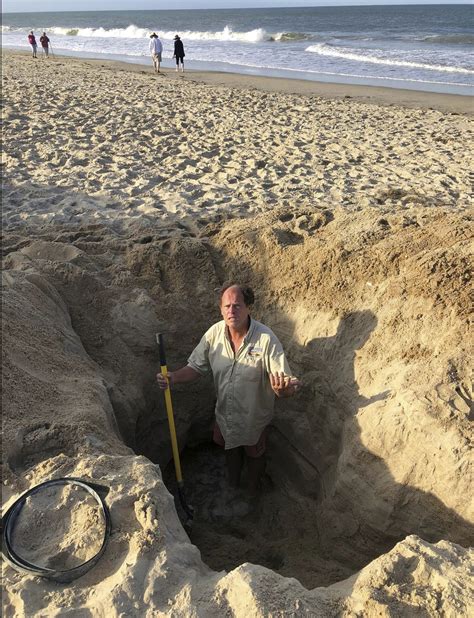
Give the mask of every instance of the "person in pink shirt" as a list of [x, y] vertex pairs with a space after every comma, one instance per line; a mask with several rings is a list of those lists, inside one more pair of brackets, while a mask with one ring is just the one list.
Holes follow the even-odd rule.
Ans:
[[35, 36], [33, 31], [30, 31], [29, 35], [28, 36], [28, 41], [32, 48], [33, 54], [33, 58], [37, 58], [37, 44]]

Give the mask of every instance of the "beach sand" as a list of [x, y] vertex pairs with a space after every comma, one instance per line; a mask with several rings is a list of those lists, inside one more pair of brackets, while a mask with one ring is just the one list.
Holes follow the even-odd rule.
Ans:
[[[473, 509], [469, 500], [472, 484], [469, 288], [472, 261], [471, 190], [472, 102], [467, 97], [197, 72], [153, 74], [152, 67], [58, 57], [33, 61], [26, 53], [3, 52], [3, 396], [2, 513], [23, 492], [46, 479], [79, 476], [107, 486], [113, 530], [104, 556], [87, 574], [67, 586], [20, 573], [3, 564], [3, 615], [208, 616], [472, 615]], [[246, 281], [257, 291], [253, 316], [272, 327], [283, 343], [293, 370], [305, 383], [298, 397], [278, 402], [269, 437], [267, 471], [261, 500], [256, 504], [226, 488], [221, 451], [210, 443], [214, 397], [210, 378], [174, 389], [173, 398], [187, 492], [197, 514], [188, 538], [175, 509], [169, 436], [162, 398], [154, 380], [159, 364], [154, 333], [165, 332], [170, 369], [182, 365], [207, 327], [219, 318], [215, 290], [227, 279]], [[66, 497], [45, 496], [23, 512], [16, 533], [18, 547], [41, 564], [74, 564], [90, 557], [101, 533], [91, 531], [98, 516], [89, 505], [72, 504], [70, 521], [65, 517]]]
[[[155, 219], [188, 222], [192, 229], [220, 214], [237, 217], [263, 212], [272, 207], [309, 206], [315, 203], [352, 208], [378, 207], [392, 203], [457, 207], [466, 205], [469, 189], [468, 121], [464, 115], [428, 109], [410, 109], [400, 106], [407, 96], [418, 96], [394, 91], [392, 106], [367, 105], [357, 97], [350, 99], [262, 91], [255, 88], [255, 80], [239, 77], [239, 88], [226, 86], [227, 76], [216, 77], [225, 85], [201, 84], [193, 74], [178, 80], [173, 72], [156, 77], [144, 68], [130, 71], [129, 66], [59, 58], [32, 65], [28, 56], [8, 54], [3, 63], [9, 97], [5, 104], [5, 146], [4, 161], [16, 183], [7, 186], [4, 195], [4, 216], [9, 225], [22, 223], [26, 215], [17, 203], [28, 199], [28, 224], [91, 220], [127, 225], [136, 220], [143, 225]], [[463, 101], [465, 97], [432, 96], [434, 102]], [[289, 84], [296, 89], [303, 83]], [[374, 100], [380, 96], [378, 88]]]

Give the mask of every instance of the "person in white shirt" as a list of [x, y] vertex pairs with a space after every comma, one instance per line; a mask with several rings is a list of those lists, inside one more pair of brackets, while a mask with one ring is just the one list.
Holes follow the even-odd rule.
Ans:
[[162, 43], [157, 34], [154, 31], [150, 36], [149, 49], [152, 57], [153, 63], [154, 68], [156, 73], [160, 73], [160, 65], [162, 58], [162, 52], [163, 48]]

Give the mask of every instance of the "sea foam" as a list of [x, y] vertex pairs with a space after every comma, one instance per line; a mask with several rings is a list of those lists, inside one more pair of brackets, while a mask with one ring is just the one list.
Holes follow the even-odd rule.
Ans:
[[341, 48], [330, 46], [321, 42], [320, 44], [312, 45], [305, 49], [306, 52], [315, 53], [324, 56], [339, 58], [354, 61], [373, 64], [418, 68], [426, 70], [455, 73], [470, 74], [474, 75], [474, 70], [458, 67], [438, 65], [408, 61], [392, 58], [386, 58], [355, 53], [347, 51]]

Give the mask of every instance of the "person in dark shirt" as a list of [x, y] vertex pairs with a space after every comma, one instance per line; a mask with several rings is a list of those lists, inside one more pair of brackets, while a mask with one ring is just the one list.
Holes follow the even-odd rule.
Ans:
[[174, 53], [173, 57], [176, 59], [176, 72], [178, 72], [181, 63], [181, 72], [184, 72], [184, 59], [185, 55], [183, 43], [178, 35], [175, 35], [174, 40]]
[[50, 40], [46, 34], [46, 32], [43, 32], [42, 36], [40, 37], [40, 41], [43, 51], [47, 59], [49, 56], [49, 46]]

